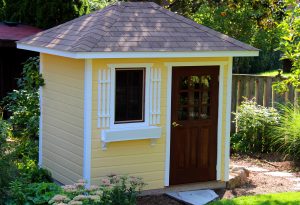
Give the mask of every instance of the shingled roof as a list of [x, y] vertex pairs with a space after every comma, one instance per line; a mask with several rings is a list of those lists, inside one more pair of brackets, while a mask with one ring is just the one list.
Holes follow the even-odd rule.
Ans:
[[258, 51], [258, 49], [222, 34], [204, 26], [198, 24], [191, 20], [169, 11], [154, 3], [150, 2], [124, 2], [114, 4], [93, 13], [78, 18], [19, 41], [18, 44], [70, 52], [167, 52], [220, 51]]

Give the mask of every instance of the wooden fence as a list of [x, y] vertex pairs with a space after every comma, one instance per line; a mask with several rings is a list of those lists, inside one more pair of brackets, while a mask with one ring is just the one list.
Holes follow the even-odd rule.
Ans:
[[[299, 92], [291, 86], [289, 87], [289, 91], [285, 93], [280, 94], [273, 89], [272, 83], [281, 79], [277, 77], [242, 74], [233, 74], [232, 83], [232, 112], [236, 112], [237, 108], [241, 103], [245, 97], [249, 99], [255, 98], [257, 103], [257, 104], [269, 107], [272, 107], [276, 106], [276, 103], [285, 103], [287, 102], [296, 103], [298, 99]], [[235, 124], [232, 122], [231, 131], [232, 133], [235, 129]], [[232, 114], [231, 121], [235, 118]]]

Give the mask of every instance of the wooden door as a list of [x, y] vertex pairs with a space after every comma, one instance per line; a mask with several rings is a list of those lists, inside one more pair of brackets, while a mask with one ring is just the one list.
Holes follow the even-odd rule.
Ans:
[[218, 92], [219, 88], [218, 83], [219, 67], [215, 66], [206, 66], [204, 67], [173, 67], [172, 94], [171, 132], [170, 175], [170, 185], [207, 181], [216, 180], [217, 137], [218, 102]]

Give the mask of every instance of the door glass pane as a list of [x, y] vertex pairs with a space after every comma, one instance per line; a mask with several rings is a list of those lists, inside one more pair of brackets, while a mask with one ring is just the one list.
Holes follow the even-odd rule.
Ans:
[[201, 101], [202, 105], [208, 105], [210, 100], [209, 92], [202, 92], [202, 103]]
[[199, 118], [199, 107], [191, 107], [190, 110], [189, 115], [190, 119], [194, 120], [198, 120]]
[[188, 108], [187, 107], [183, 107], [179, 109], [178, 114], [178, 119], [179, 121], [188, 120]]
[[180, 82], [179, 88], [182, 90], [184, 90], [188, 89], [188, 77], [184, 76], [186, 77], [181, 77]]
[[190, 79], [190, 87], [195, 89], [199, 89], [200, 85], [200, 80], [199, 76], [191, 76]]
[[199, 104], [199, 100], [200, 96], [199, 92], [194, 92], [194, 100], [192, 101], [194, 101], [193, 105], [196, 106], [200, 105]]
[[188, 92], [181, 92], [179, 98], [179, 105], [187, 105], [188, 103]]
[[209, 106], [205, 105], [201, 107], [201, 112], [200, 117], [201, 119], [205, 119], [209, 118], [210, 112]]
[[204, 88], [209, 88], [210, 86], [210, 84], [211, 76], [207, 75], [205, 76], [201, 76], [201, 87]]

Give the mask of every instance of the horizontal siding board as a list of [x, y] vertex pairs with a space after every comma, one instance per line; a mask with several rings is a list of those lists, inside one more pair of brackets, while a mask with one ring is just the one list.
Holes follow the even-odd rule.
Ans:
[[65, 107], [67, 106], [62, 107], [60, 103], [56, 101], [51, 99], [47, 99], [46, 102], [43, 102], [43, 108], [46, 109], [50, 109], [54, 110], [59, 113], [63, 112], [67, 114], [73, 115], [73, 117], [75, 117], [83, 122], [82, 116], [83, 114], [83, 108], [75, 108], [79, 111], [77, 112], [71, 112], [74, 111], [74, 107], [70, 106]]
[[101, 166], [101, 165], [110, 166], [114, 166], [118, 165], [118, 166], [122, 165], [133, 164], [135, 163], [140, 164], [147, 162], [148, 163], [152, 163], [161, 162], [163, 161], [163, 157], [162, 153], [153, 153], [151, 154], [130, 155], [124, 156], [108, 157], [94, 158], [94, 167]]
[[56, 119], [50, 116], [50, 114], [47, 114], [49, 115], [43, 117], [43, 121], [48, 124], [53, 126], [62, 131], [67, 132], [73, 135], [78, 137], [79, 139], [83, 139], [83, 135], [82, 128], [75, 126], [74, 123], [72, 124], [69, 122], [64, 121], [58, 118], [56, 118]]
[[[77, 98], [83, 99], [83, 90], [74, 87], [70, 87], [70, 85], [66, 85], [61, 83], [55, 82], [48, 80], [49, 81], [45, 82], [45, 86], [51, 86], [51, 90], [56, 92], [59, 93], [69, 96], [73, 96]], [[77, 84], [80, 82], [73, 82]]]
[[[66, 149], [63, 147], [59, 146], [56, 144], [55, 144], [50, 140], [45, 140], [45, 142], [47, 145], [48, 146], [43, 146], [43, 149], [48, 150], [48, 152], [53, 152], [51, 151], [55, 149], [55, 154], [59, 154], [60, 156], [64, 156], [64, 158], [71, 162], [72, 162], [78, 165], [78, 166], [82, 166], [82, 163], [80, 154], [82, 151], [82, 150], [74, 148], [72, 149]], [[71, 143], [70, 146], [72, 146]]]
[[[46, 157], [42, 160], [44, 160], [44, 164], [43, 166], [48, 168], [52, 172], [54, 179], [57, 172], [65, 178], [60, 181], [61, 182], [65, 184], [70, 184], [75, 182], [79, 180], [78, 179], [82, 178], [82, 177], [71, 170], [65, 168], [65, 165], [62, 165], [58, 163], [52, 159]], [[66, 180], [68, 181], [65, 181]]]
[[74, 127], [71, 129], [79, 130], [83, 130], [83, 119], [81, 118], [79, 118], [71, 114], [71, 113], [59, 111], [53, 108], [52, 108], [45, 106], [44, 109], [48, 114], [47, 115], [48, 118], [47, 119], [55, 121], [56, 124], [58, 124], [62, 122], [67, 124], [68, 125]]
[[[80, 176], [82, 175], [82, 164], [79, 165], [69, 160], [64, 156], [66, 155], [60, 155], [59, 152], [52, 152], [50, 149], [44, 148], [44, 152], [48, 157], [49, 158], [53, 159], [57, 159], [56, 162], [61, 162], [57, 164], [60, 164], [62, 166], [68, 167], [68, 169]], [[69, 153], [64, 153], [67, 154]]]
[[[66, 131], [64, 131], [55, 127], [44, 122], [43, 125], [44, 130], [42, 131], [46, 134], [44, 135], [49, 135], [49, 137], [50, 137], [57, 140], [58, 141], [61, 139], [62, 142], [60, 142], [63, 147], [65, 143], [69, 143], [77, 147], [78, 148], [82, 148], [83, 138], [81, 141], [79, 137], [72, 134]], [[57, 142], [55, 143], [59, 144], [59, 142]]]
[[43, 89], [43, 94], [44, 96], [49, 98], [49, 97], [53, 99], [57, 100], [63, 104], [67, 103], [68, 104], [77, 107], [83, 107], [83, 100], [82, 98], [78, 98], [78, 96], [73, 96], [68, 93], [63, 93], [63, 91], [56, 91], [48, 89], [44, 88], [46, 89]]
[[106, 167], [102, 165], [104, 164], [100, 164], [100, 167], [92, 169], [92, 175], [99, 173], [103, 173], [103, 175], [106, 175], [111, 173], [122, 174], [138, 173], [142, 173], [147, 172], [151, 173], [153, 171], [159, 171], [159, 170], [163, 171], [164, 169], [164, 162], [157, 162], [153, 163], [143, 162], [145, 163], [140, 163], [138, 164], [134, 163], [125, 165], [121, 165]]

